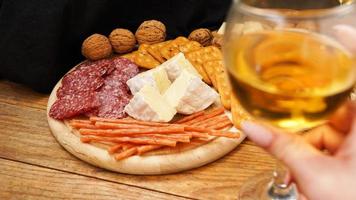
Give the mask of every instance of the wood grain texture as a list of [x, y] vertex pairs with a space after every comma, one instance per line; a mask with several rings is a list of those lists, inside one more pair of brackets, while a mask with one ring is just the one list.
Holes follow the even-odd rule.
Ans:
[[[49, 130], [46, 117], [46, 100], [44, 96], [30, 91], [23, 87], [7, 82], [0, 81], [0, 157], [16, 160], [41, 166], [70, 172], [126, 184], [188, 197], [199, 199], [236, 199], [236, 195], [241, 185], [249, 178], [264, 171], [273, 169], [274, 161], [268, 154], [248, 141], [243, 143], [233, 151], [226, 156], [213, 163], [200, 168], [176, 174], [155, 176], [136, 176], [114, 173], [91, 166], [77, 159], [64, 150], [56, 141]], [[30, 103], [25, 103], [21, 101], [32, 102]]]
[[167, 194], [155, 192], [147, 190], [114, 183], [100, 180], [93, 178], [62, 172], [45, 168], [2, 159], [0, 159], [0, 198], [9, 200], [14, 199], [34, 199], [38, 200], [45, 199], [73, 199], [84, 200], [91, 199], [114, 200], [123, 199], [127, 200], [148, 199], [175, 199], [180, 200], [187, 199]]

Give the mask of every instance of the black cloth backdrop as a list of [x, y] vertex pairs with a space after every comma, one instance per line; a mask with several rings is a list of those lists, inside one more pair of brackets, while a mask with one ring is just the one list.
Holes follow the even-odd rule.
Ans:
[[114, 0], [0, 0], [0, 79], [5, 79], [21, 83], [41, 92], [49, 92], [57, 81], [72, 67], [84, 59], [80, 52], [82, 41], [88, 36], [94, 33], [108, 35], [115, 27], [127, 28], [134, 32], [143, 20], [156, 19], [166, 23], [168, 38], [173, 38], [179, 35], [188, 35], [193, 29], [203, 27], [217, 29], [222, 23], [232, 0]]

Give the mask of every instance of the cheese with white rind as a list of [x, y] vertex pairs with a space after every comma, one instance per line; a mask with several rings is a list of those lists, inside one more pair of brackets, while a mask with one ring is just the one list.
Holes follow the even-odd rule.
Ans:
[[200, 78], [202, 78], [198, 71], [195, 68], [185, 57], [183, 53], [179, 53], [173, 57], [162, 64], [160, 67], [163, 67], [166, 71], [168, 75], [168, 77], [172, 82], [180, 75], [183, 70], [185, 70], [194, 75]]
[[155, 70], [153, 74], [154, 74], [154, 78], [156, 83], [156, 85], [158, 89], [161, 94], [165, 94], [163, 93], [168, 89], [171, 84], [171, 81], [169, 79], [165, 69], [161, 68], [157, 68], [157, 70]]
[[177, 111], [168, 103], [158, 91], [157, 89], [151, 86], [147, 85], [134, 95], [134, 96], [126, 106], [124, 110], [128, 115], [138, 120], [146, 121], [161, 122], [168, 122], [172, 120]]
[[193, 75], [185, 70], [184, 69], [176, 80], [175, 80], [164, 94], [163, 96], [169, 103], [171, 105], [176, 109], [178, 113], [185, 114], [190, 114], [201, 111], [205, 109], [215, 102], [219, 96], [216, 91], [203, 82], [201, 79], [194, 75]]
[[142, 88], [146, 85], [150, 85], [156, 89], [162, 94], [167, 90], [171, 83], [171, 82], [168, 78], [166, 71], [163, 67], [158, 67], [139, 74], [132, 78], [127, 81], [126, 83], [130, 89], [130, 90], [132, 94], [136, 94]]

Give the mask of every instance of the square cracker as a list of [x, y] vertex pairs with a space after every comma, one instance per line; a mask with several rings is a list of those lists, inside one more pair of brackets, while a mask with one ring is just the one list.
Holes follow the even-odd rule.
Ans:
[[169, 59], [180, 52], [178, 47], [184, 44], [189, 42], [189, 40], [187, 38], [183, 37], [177, 37], [177, 38], [169, 42], [161, 48], [160, 49], [160, 53], [162, 57], [168, 60]]
[[167, 60], [163, 57], [162, 56], [160, 52], [160, 49], [171, 41], [172, 40], [167, 40], [169, 41], [166, 41], [158, 43], [152, 45], [147, 48], [148, 53], [152, 56], [158, 61], [161, 63], [165, 62]]
[[222, 60], [216, 60], [218, 61], [213, 61], [215, 75], [215, 79], [217, 86], [218, 91], [220, 95], [222, 105], [227, 109], [230, 110], [231, 108], [231, 99], [232, 89], [229, 81], [227, 72], [225, 67], [223, 64]]
[[205, 65], [203, 66], [212, 83], [213, 87], [217, 90], [218, 90], [216, 79], [215, 72], [215, 67], [219, 61], [220, 60], [216, 60], [212, 61], [209, 61], [203, 64]]
[[161, 64], [159, 61], [158, 61], [153, 57], [146, 51], [142, 51], [138, 50], [132, 57], [133, 60], [135, 64], [136, 64], [140, 67], [148, 69], [156, 68], [155, 67]]
[[199, 42], [195, 41], [190, 41], [186, 43], [181, 45], [178, 45], [178, 48], [179, 52], [186, 53], [187, 53], [197, 50], [201, 49], [203, 47]]
[[241, 122], [249, 120], [252, 120], [252, 117], [243, 109], [238, 100], [235, 96], [236, 95], [231, 95], [231, 106], [232, 120], [235, 127], [240, 129], [241, 127]]
[[193, 65], [202, 76], [204, 81], [209, 84], [211, 84], [212, 83], [207, 73], [206, 69], [204, 69], [204, 64], [210, 61], [221, 60], [222, 60], [222, 54], [220, 50], [216, 47], [212, 46], [207, 46], [209, 47], [204, 47], [197, 50], [186, 53], [186, 57]]
[[158, 61], [148, 53], [148, 49], [150, 48], [150, 45], [147, 44], [143, 44], [139, 46], [138, 50], [128, 54], [121, 56], [130, 60], [140, 67], [148, 69], [151, 69], [161, 64], [159, 61]]

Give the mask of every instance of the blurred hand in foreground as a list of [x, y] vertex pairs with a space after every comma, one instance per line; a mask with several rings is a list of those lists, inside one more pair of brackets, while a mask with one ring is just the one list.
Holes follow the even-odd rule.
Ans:
[[327, 200], [349, 200], [356, 199], [356, 191], [355, 187], [356, 183], [356, 102], [349, 102], [338, 110], [331, 118], [328, 124], [313, 129], [303, 134], [303, 136], [294, 134], [286, 133], [280, 130], [248, 121], [242, 123], [242, 128], [251, 140], [268, 151], [278, 159], [285, 163], [298, 187], [300, 193], [310, 200], [322, 199]]

